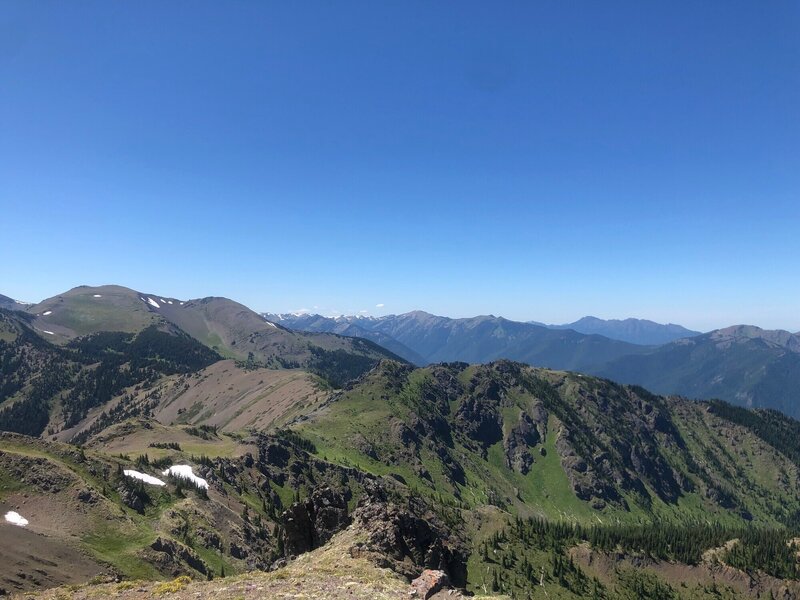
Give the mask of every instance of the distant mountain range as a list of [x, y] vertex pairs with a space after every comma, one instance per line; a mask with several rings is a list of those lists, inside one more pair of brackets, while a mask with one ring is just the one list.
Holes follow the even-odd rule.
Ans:
[[[556, 369], [580, 371], [627, 383], [638, 384], [664, 394], [679, 394], [695, 398], [720, 398], [739, 405], [777, 409], [800, 418], [800, 335], [784, 331], [768, 331], [752, 326], [736, 326], [701, 334], [676, 325], [664, 325], [635, 319], [604, 321], [588, 317], [576, 322], [584, 333], [567, 327], [515, 322], [494, 315], [455, 320], [415, 311], [410, 313], [380, 317], [348, 317], [328, 318], [317, 315], [265, 314], [267, 319], [291, 328], [316, 332], [329, 331], [371, 339], [416, 364], [456, 361], [484, 363], [503, 358]], [[654, 339], [665, 339], [683, 330], [690, 336], [657, 345], [636, 344], [593, 333], [603, 329], [612, 331], [613, 335]]]
[[586, 316], [572, 323], [557, 325], [547, 325], [536, 322], [532, 323], [554, 329], [571, 329], [580, 333], [589, 334], [598, 334], [613, 339], [641, 345], [660, 345], [679, 339], [698, 335], [702, 332], [690, 330], [680, 325], [674, 324], [662, 324], [643, 319], [629, 318], [621, 320], [616, 319], [606, 320], [591, 316]]
[[[29, 324], [41, 337], [61, 345], [90, 334], [109, 331], [137, 334], [150, 327], [177, 335], [187, 335], [224, 357], [254, 361], [270, 367], [304, 368], [323, 375], [337, 386], [372, 367], [381, 358], [397, 358], [420, 366], [444, 362], [486, 363], [504, 358], [537, 366], [602, 376], [619, 382], [642, 385], [657, 392], [704, 399], [720, 398], [742, 406], [772, 408], [800, 418], [800, 335], [784, 331], [768, 331], [752, 326], [736, 326], [701, 334], [676, 325], [666, 325], [635, 319], [605, 321], [588, 316], [572, 325], [578, 328], [517, 322], [490, 315], [456, 320], [419, 311], [377, 318], [358, 316], [332, 318], [306, 314], [259, 314], [240, 304], [219, 296], [185, 301], [117, 286], [89, 287], [82, 286], [36, 304], [22, 304], [6, 296], [0, 297], [0, 307], [24, 313]], [[610, 337], [634, 339], [665, 339], [685, 331], [689, 335], [666, 343], [643, 345]]]
[[[647, 347], [566, 329], [554, 329], [530, 323], [517, 322], [491, 315], [457, 319], [433, 315], [421, 310], [408, 313], [377, 318], [363, 317], [348, 317], [328, 318], [317, 315], [284, 315], [264, 314], [266, 319], [293, 329], [318, 332], [333, 332], [366, 336], [412, 362], [419, 365], [442, 362], [484, 363], [503, 358], [551, 368], [584, 371], [600, 363], [605, 363], [621, 357], [646, 351]], [[378, 340], [392, 339], [392, 346]]]
[[698, 336], [669, 343], [648, 352], [616, 359], [601, 367], [590, 369], [592, 373], [627, 383], [639, 384], [657, 392], [683, 395], [696, 398], [721, 398], [742, 406], [775, 408], [795, 417], [800, 417], [800, 335], [782, 331], [771, 331], [752, 326], [740, 325], [717, 330]]

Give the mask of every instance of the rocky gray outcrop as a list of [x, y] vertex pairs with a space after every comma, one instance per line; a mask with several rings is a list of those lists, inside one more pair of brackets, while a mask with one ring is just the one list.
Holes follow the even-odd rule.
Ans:
[[313, 491], [311, 495], [303, 501], [292, 504], [281, 516], [284, 530], [284, 544], [285, 552], [290, 555], [300, 554], [314, 549], [326, 543], [334, 534], [343, 529], [350, 523], [346, 500], [342, 494], [327, 486]]
[[466, 563], [467, 553], [465, 543], [418, 500], [413, 498], [403, 507], [388, 500], [386, 493], [381, 487], [375, 485], [368, 488], [353, 514], [353, 523], [367, 534], [367, 541], [355, 545], [351, 550], [351, 555], [369, 557], [380, 566], [389, 568], [411, 580], [424, 569], [434, 569], [444, 571], [456, 585], [464, 585], [466, 581]]
[[184, 565], [204, 575], [208, 575], [209, 567], [192, 549], [174, 540], [163, 537], [159, 537], [149, 546], [148, 559], [155, 564], [160, 571], [173, 577], [187, 573]]

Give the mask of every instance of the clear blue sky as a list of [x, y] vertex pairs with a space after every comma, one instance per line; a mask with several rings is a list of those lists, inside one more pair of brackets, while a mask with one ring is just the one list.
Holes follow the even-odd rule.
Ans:
[[565, 323], [588, 313], [603, 317], [645, 317], [705, 329], [741, 322], [799, 330], [800, 283], [800, 3], [795, 2], [410, 2], [5, 2], [0, 8], [0, 293], [35, 301], [80, 284], [116, 283], [175, 298], [226, 295], [259, 310], [282, 311], [318, 307], [318, 311], [397, 313], [418, 308], [453, 316], [492, 313], [514, 318]]

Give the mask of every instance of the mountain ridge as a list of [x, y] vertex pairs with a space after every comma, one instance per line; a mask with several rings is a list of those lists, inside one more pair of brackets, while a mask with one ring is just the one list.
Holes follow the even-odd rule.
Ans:
[[699, 335], [701, 332], [688, 329], [680, 325], [671, 323], [663, 324], [649, 320], [636, 318], [616, 319], [602, 319], [591, 316], [586, 316], [571, 323], [558, 325], [544, 325], [547, 327], [557, 329], [571, 329], [585, 334], [593, 333], [603, 335], [610, 338], [642, 345], [659, 345], [683, 338]]

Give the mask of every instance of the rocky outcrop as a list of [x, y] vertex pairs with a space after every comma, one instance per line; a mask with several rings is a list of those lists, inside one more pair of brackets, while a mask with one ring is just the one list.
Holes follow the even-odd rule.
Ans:
[[409, 595], [414, 598], [419, 598], [423, 600], [427, 600], [432, 596], [449, 585], [449, 579], [446, 573], [440, 570], [436, 570], [426, 569], [415, 579], [411, 583], [411, 591]]
[[125, 479], [121, 479], [117, 487], [121, 502], [125, 505], [139, 513], [143, 513], [145, 505], [149, 502], [149, 497], [141, 485], [134, 484]]
[[458, 539], [439, 519], [417, 500], [411, 500], [402, 507], [390, 502], [382, 489], [373, 485], [362, 498], [353, 514], [354, 524], [366, 533], [367, 541], [356, 544], [351, 550], [351, 556], [367, 556], [380, 566], [389, 568], [411, 580], [423, 569], [432, 569], [444, 571], [456, 585], [464, 585], [466, 578], [466, 560], [467, 554], [463, 540]]
[[555, 446], [561, 460], [562, 467], [574, 492], [579, 499], [589, 502], [595, 509], [602, 509], [609, 501], [627, 509], [627, 504], [612, 483], [620, 480], [613, 476], [610, 462], [600, 457], [590, 465], [584, 458], [577, 453], [569, 438], [569, 433], [564, 427], [558, 432], [555, 442]]
[[524, 410], [520, 415], [518, 423], [513, 427], [504, 440], [504, 451], [508, 467], [524, 475], [528, 473], [534, 461], [530, 448], [541, 442], [541, 437], [534, 421]]
[[187, 573], [184, 565], [204, 575], [208, 575], [209, 567], [192, 549], [174, 540], [162, 537], [158, 537], [145, 552], [148, 558], [160, 571], [173, 577]]
[[313, 491], [311, 495], [301, 502], [294, 503], [282, 514], [281, 519], [284, 529], [284, 544], [285, 552], [290, 555], [298, 554], [312, 550], [324, 544], [336, 533], [344, 528], [350, 523], [346, 500], [342, 494], [327, 486]]
[[478, 442], [485, 449], [502, 439], [503, 435], [500, 415], [498, 410], [500, 389], [498, 382], [491, 380], [479, 382], [475, 390], [463, 400], [456, 414], [456, 426], [470, 438]]

